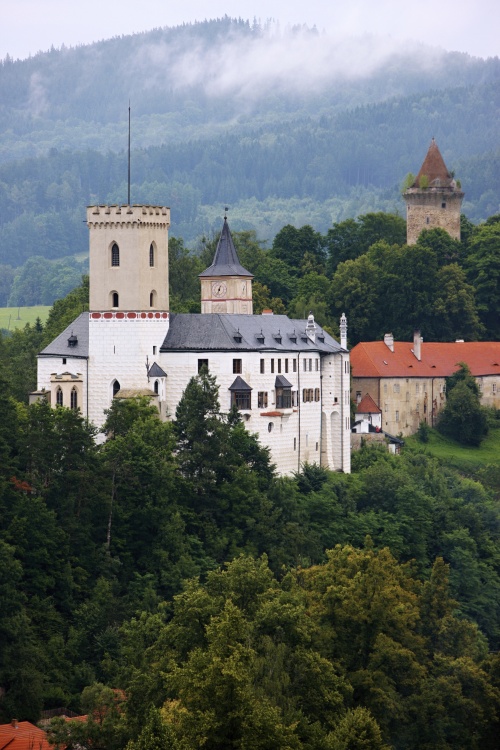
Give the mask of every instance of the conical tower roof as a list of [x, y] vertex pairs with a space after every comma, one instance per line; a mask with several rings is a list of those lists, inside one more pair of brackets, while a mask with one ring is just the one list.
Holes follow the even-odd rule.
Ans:
[[434, 137], [432, 140], [423, 163], [412, 187], [420, 188], [420, 180], [424, 175], [428, 180], [428, 187], [450, 187], [455, 188], [456, 184], [452, 174], [448, 171]]
[[229, 228], [226, 215], [212, 264], [199, 275], [199, 277], [210, 277], [233, 276], [253, 278], [253, 275], [241, 265], [235, 248]]

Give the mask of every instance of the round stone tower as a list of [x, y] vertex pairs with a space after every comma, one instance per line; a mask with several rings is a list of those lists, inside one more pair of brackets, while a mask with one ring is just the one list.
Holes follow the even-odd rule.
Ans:
[[403, 194], [407, 209], [407, 244], [415, 244], [422, 230], [439, 227], [447, 231], [453, 239], [460, 240], [460, 222], [461, 206], [464, 195], [452, 174], [448, 171], [438, 147], [433, 137], [424, 161], [414, 182]]

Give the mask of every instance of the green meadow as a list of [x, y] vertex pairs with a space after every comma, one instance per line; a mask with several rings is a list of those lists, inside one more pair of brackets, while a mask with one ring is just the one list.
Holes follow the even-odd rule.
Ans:
[[465, 446], [441, 435], [435, 430], [431, 430], [429, 434], [429, 441], [423, 445], [415, 435], [404, 439], [409, 445], [417, 445], [446, 463], [465, 473], [474, 472], [489, 465], [500, 465], [500, 427], [490, 427], [489, 432], [479, 447]]
[[39, 305], [30, 307], [10, 307], [0, 308], [0, 329], [11, 331], [18, 328], [22, 328], [27, 324], [34, 324], [39, 317], [44, 324], [52, 307]]

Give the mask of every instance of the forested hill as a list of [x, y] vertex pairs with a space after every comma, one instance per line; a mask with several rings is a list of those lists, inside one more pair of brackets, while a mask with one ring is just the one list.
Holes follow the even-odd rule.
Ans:
[[219, 226], [222, 205], [230, 203], [233, 229], [256, 229], [259, 237], [270, 240], [287, 223], [310, 224], [323, 233], [336, 221], [375, 210], [403, 210], [398, 188], [408, 171], [417, 172], [432, 136], [437, 139], [446, 162], [460, 178], [466, 194], [465, 213], [476, 222], [499, 210], [500, 190], [497, 128], [500, 112], [500, 60], [483, 60], [423, 47], [402, 49], [391, 42], [372, 39], [336, 41], [314, 29], [282, 30], [227, 18], [124, 37], [70, 49], [52, 50], [22, 61], [4, 60], [0, 68], [0, 260], [16, 268], [32, 255], [56, 258], [87, 250], [84, 205], [95, 202], [123, 202], [126, 198], [127, 102], [132, 100], [132, 201], [170, 204], [172, 211], [172, 233], [190, 242]]

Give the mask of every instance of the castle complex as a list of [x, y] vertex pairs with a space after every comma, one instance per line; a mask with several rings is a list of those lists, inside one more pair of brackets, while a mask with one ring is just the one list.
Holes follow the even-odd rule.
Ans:
[[[346, 317], [342, 315], [340, 344], [315, 322], [313, 315], [297, 321], [265, 310], [262, 315], [253, 315], [252, 274], [241, 265], [225, 217], [213, 262], [201, 275], [201, 314], [178, 314], [170, 311], [168, 245], [170, 214], [168, 207], [141, 205], [89, 206], [87, 216], [90, 239], [90, 311], [83, 313], [38, 356], [38, 390], [32, 398], [46, 397], [52, 404], [78, 409], [95, 425], [101, 428], [113, 399], [146, 396], [156, 405], [162, 420], [175, 419], [176, 408], [190, 379], [205, 367], [216, 377], [222, 413], [236, 405], [247, 428], [268, 448], [280, 474], [292, 474], [307, 462], [346, 472], [350, 472], [350, 358], [353, 366], [352, 399], [370, 405], [383, 432], [411, 434], [423, 419], [432, 425], [445, 402], [445, 379], [465, 360], [481, 383], [484, 403], [498, 405], [500, 344], [424, 344], [418, 332], [413, 343], [395, 342], [389, 333], [383, 342], [359, 343], [348, 356]], [[433, 138], [416, 180], [404, 193], [407, 209], [407, 243], [414, 244], [423, 228], [443, 227], [454, 239], [460, 239], [460, 210], [464, 193], [446, 166]]]
[[190, 379], [204, 367], [216, 378], [222, 412], [227, 412], [235, 404], [245, 424], [271, 452], [271, 457], [281, 475], [299, 471], [304, 462], [319, 464], [334, 470], [350, 472], [350, 369], [345, 315], [341, 322], [341, 343], [337, 342], [310, 317], [306, 320], [293, 320], [266, 310], [262, 315], [253, 315], [252, 274], [240, 265], [226, 217], [212, 265], [201, 274], [201, 314], [176, 314], [169, 311], [168, 248], [169, 208], [158, 206], [102, 206], [88, 207], [87, 216], [90, 238], [90, 311], [82, 314], [38, 356], [38, 397], [46, 397], [51, 404], [75, 408], [100, 428], [113, 398], [150, 397], [163, 420], [174, 418], [177, 406]]

